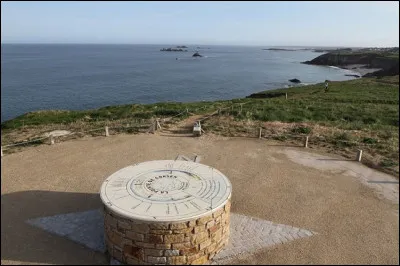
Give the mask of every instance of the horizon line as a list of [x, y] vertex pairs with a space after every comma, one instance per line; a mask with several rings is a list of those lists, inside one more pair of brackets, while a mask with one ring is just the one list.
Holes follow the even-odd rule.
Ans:
[[254, 47], [269, 47], [273, 48], [286, 47], [292, 47], [323, 48], [397, 48], [400, 46], [347, 46], [339, 45], [337, 46], [333, 45], [329, 46], [323, 45], [313, 45], [315, 46], [309, 45], [262, 45], [240, 44], [175, 44], [170, 44], [164, 43], [166, 44], [144, 43], [79, 43], [81, 42], [74, 43], [64, 42], [66, 43], [60, 42], [1, 42], [1, 45], [60, 45], [154, 45], [152, 46], [161, 45], [174, 45], [197, 46], [231, 46]]

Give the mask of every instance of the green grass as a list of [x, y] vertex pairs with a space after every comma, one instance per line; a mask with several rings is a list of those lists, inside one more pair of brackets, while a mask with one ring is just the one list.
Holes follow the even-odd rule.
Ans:
[[[187, 109], [193, 114], [208, 114], [220, 108], [227, 108], [222, 111], [222, 115], [233, 117], [235, 121], [255, 121], [262, 122], [273, 121], [303, 123], [311, 125], [318, 125], [342, 130], [344, 132], [326, 138], [339, 148], [353, 147], [352, 141], [367, 145], [372, 153], [376, 153], [384, 157], [380, 163], [380, 167], [386, 167], [398, 165], [399, 111], [399, 76], [378, 78], [364, 78], [340, 82], [330, 82], [328, 92], [324, 93], [324, 83], [301, 87], [295, 87], [262, 92], [264, 98], [248, 98], [225, 101], [183, 103], [175, 102], [169, 102], [150, 104], [132, 104], [117, 106], [109, 106], [93, 110], [77, 111], [47, 111], [31, 112], [1, 124], [2, 136], [2, 145], [7, 144], [13, 140], [7, 136], [29, 129], [42, 129], [47, 126], [68, 128], [68, 125], [77, 124], [87, 129], [107, 123], [114, 122], [128, 123], [157, 117], [160, 118], [174, 116]], [[309, 125], [295, 127], [290, 133], [302, 135], [310, 134], [312, 130]], [[353, 136], [357, 130], [363, 133], [358, 138]], [[275, 139], [286, 140], [287, 136], [276, 136]], [[188, 116], [186, 114], [176, 119], [182, 119]], [[287, 92], [288, 100], [284, 99]], [[242, 108], [238, 104], [243, 103]], [[132, 133], [137, 132], [132, 129]]]
[[[265, 121], [304, 122], [319, 122], [325, 125], [330, 125], [347, 129], [385, 129], [390, 128], [397, 131], [399, 118], [399, 94], [398, 75], [396, 84], [393, 78], [384, 79], [378, 80], [374, 78], [366, 78], [343, 82], [330, 82], [328, 92], [324, 93], [324, 84], [320, 84], [303, 87], [297, 87], [279, 90], [279, 92], [288, 93], [288, 101], [283, 97], [279, 98], [261, 99], [249, 99], [253, 103], [244, 107], [244, 112], [250, 113], [253, 119]], [[276, 93], [276, 91], [268, 91], [260, 93]]]
[[188, 108], [190, 113], [203, 114], [208, 113], [217, 109], [229, 107], [234, 103], [249, 103], [243, 105], [241, 113], [238, 104], [231, 110], [226, 110], [237, 119], [248, 119], [264, 121], [303, 122], [316, 122], [346, 129], [366, 129], [370, 130], [379, 129], [392, 129], [397, 130], [399, 119], [399, 88], [398, 79], [391, 77], [382, 79], [366, 78], [342, 82], [330, 82], [329, 91], [325, 93], [323, 84], [261, 92], [267, 94], [276, 95], [288, 93], [288, 101], [284, 96], [264, 99], [255, 99], [249, 98], [226, 101], [183, 103], [162, 103], [139, 105], [139, 104], [115, 106], [109, 106], [93, 110], [77, 111], [46, 111], [32, 112], [2, 123], [1, 127], [2, 131], [13, 130], [21, 127], [51, 124], [66, 124], [81, 121], [88, 123], [103, 121], [112, 121], [122, 119], [147, 119], [155, 117], [167, 117], [176, 115]]
[[233, 110], [227, 110], [238, 119], [250, 119], [264, 121], [302, 122], [312, 121], [350, 129], [369, 129], [398, 127], [399, 115], [399, 88], [397, 75], [397, 81], [392, 77], [382, 79], [366, 78], [342, 82], [330, 82], [328, 93], [324, 93], [324, 85], [321, 84], [262, 92], [267, 94], [288, 93], [288, 101], [284, 96], [265, 99], [255, 99], [249, 98], [226, 101], [183, 103], [161, 103], [141, 105], [137, 104], [116, 106], [109, 106], [94, 110], [76, 111], [47, 111], [31, 112], [1, 124], [1, 130], [15, 129], [25, 126], [51, 124], [66, 124], [84, 120], [88, 123], [96, 121], [111, 121], [121, 119], [148, 119], [154, 117], [163, 117], [174, 116], [186, 109], [193, 113], [200, 114], [227, 107], [235, 103], [250, 103], [243, 105], [241, 114], [238, 105]]

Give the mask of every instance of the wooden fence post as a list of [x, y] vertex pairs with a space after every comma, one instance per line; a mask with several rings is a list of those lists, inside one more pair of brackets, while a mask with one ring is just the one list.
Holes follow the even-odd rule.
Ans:
[[54, 136], [52, 135], [50, 135], [50, 145], [54, 145], [55, 143]]
[[109, 130], [108, 126], [105, 126], [105, 136], [108, 137], [109, 135]]
[[307, 135], [305, 139], [304, 146], [306, 148], [308, 148], [308, 141], [309, 137]]
[[156, 124], [157, 130], [161, 130], [162, 129], [160, 123], [159, 124], [159, 119], [156, 119]]
[[361, 162], [362, 156], [362, 151], [360, 148], [357, 153], [356, 161], [357, 160], [359, 162]]
[[260, 126], [259, 131], [259, 139], [261, 139], [262, 135], [262, 129]]
[[286, 92], [285, 95], [286, 101], [288, 98], [288, 94]]

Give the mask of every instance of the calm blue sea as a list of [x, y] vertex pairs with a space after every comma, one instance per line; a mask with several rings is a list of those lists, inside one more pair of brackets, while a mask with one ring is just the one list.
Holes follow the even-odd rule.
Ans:
[[[56, 44], [44, 45], [1, 44], [1, 118], [2, 122], [31, 111], [50, 109], [82, 110], [112, 105], [135, 103], [152, 103], [166, 101], [188, 102], [193, 101], [229, 99], [244, 97], [255, 92], [288, 86], [288, 79], [297, 78], [306, 84], [321, 82], [325, 80], [347, 80], [353, 78], [345, 76], [351, 71], [321, 66], [299, 64], [321, 54], [310, 51], [267, 51], [261, 49], [267, 47], [208, 46], [204, 46], [199, 49], [195, 46], [188, 46], [188, 52], [160, 52], [161, 47], [175, 47], [168, 45], [63, 45]], [[192, 55], [197, 50], [205, 57], [193, 59]]]

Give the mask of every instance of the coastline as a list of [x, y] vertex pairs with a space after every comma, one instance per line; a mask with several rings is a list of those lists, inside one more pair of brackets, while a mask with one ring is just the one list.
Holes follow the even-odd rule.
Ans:
[[353, 64], [349, 65], [343, 66], [338, 68], [352, 71], [353, 72], [358, 73], [361, 77], [367, 74], [375, 72], [381, 70], [381, 68], [368, 68], [367, 65], [359, 64]]

